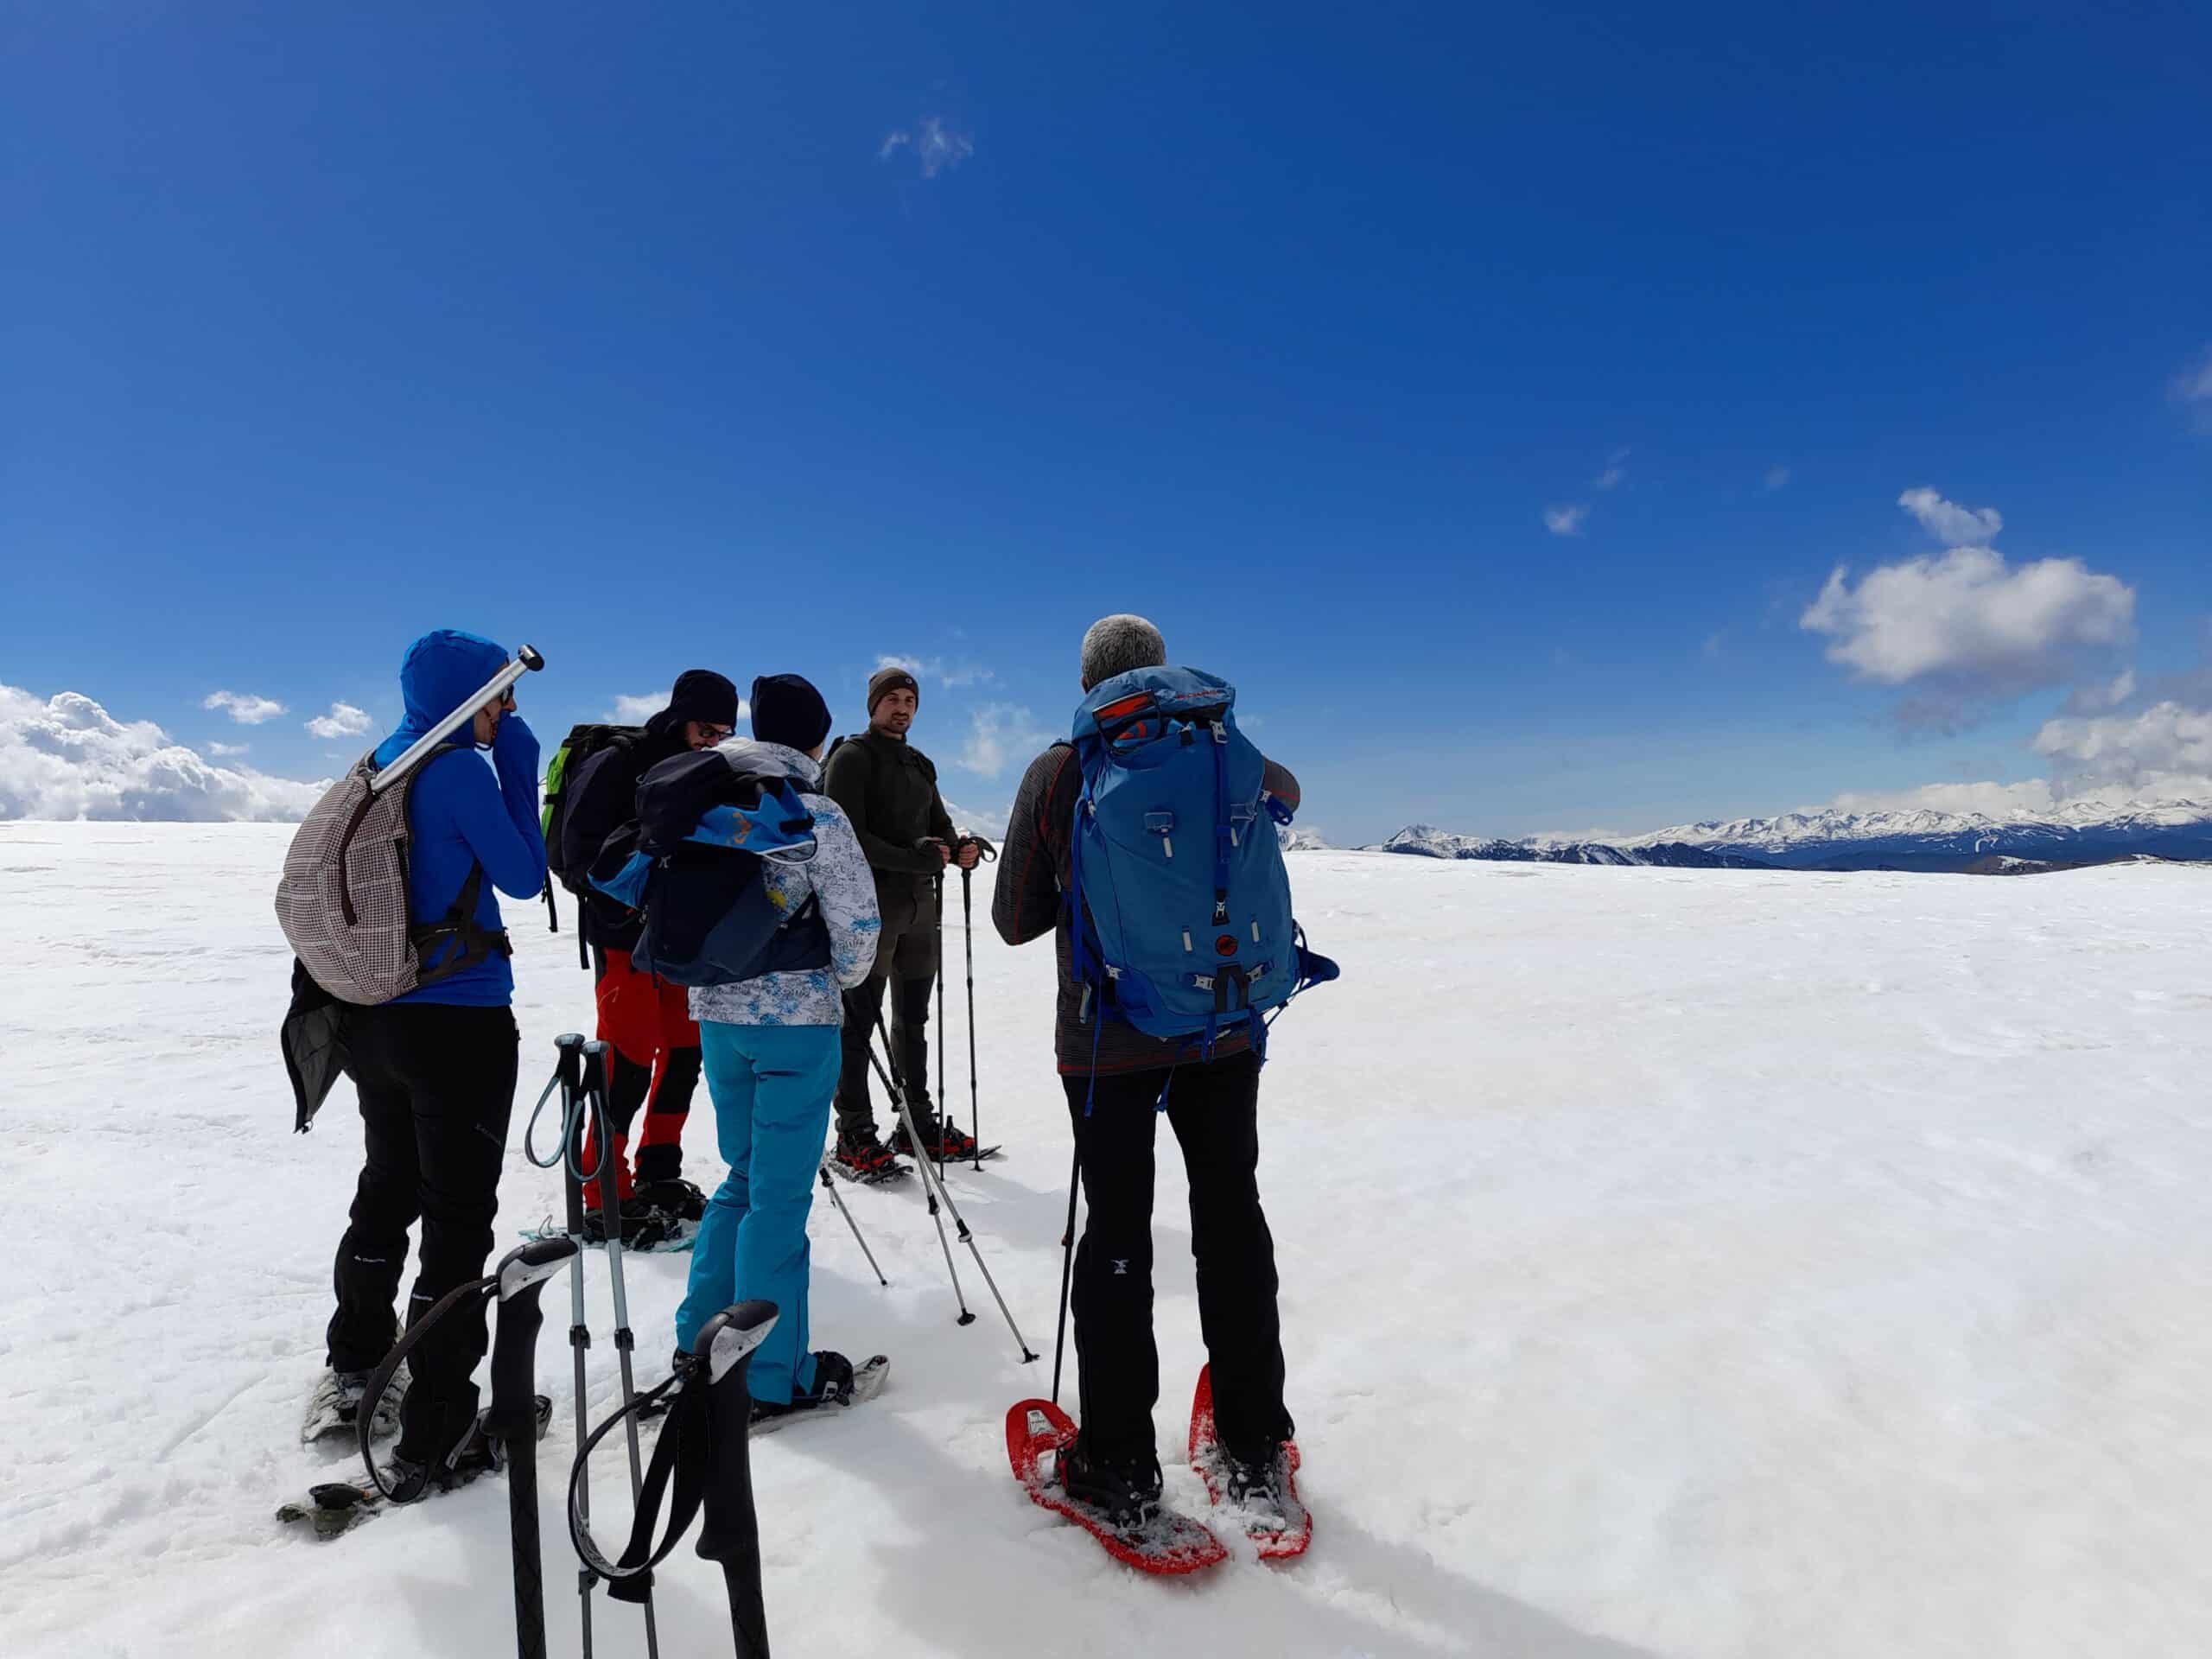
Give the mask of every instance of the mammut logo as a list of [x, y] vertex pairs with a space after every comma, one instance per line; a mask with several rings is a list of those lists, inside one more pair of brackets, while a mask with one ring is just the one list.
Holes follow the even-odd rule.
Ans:
[[1113, 1264], [1114, 1274], [1118, 1275], [1127, 1275], [1128, 1268], [1128, 1259], [1116, 1259]]

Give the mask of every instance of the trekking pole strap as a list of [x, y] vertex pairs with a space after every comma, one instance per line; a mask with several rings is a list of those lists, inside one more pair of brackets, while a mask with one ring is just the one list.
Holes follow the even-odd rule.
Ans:
[[357, 1438], [362, 1459], [378, 1492], [388, 1501], [396, 1498], [393, 1490], [386, 1484], [372, 1453], [371, 1436], [377, 1408], [398, 1369], [425, 1334], [451, 1311], [473, 1298], [487, 1301], [497, 1294], [499, 1280], [496, 1273], [463, 1285], [448, 1293], [410, 1325], [376, 1370], [357, 1409]]
[[[585, 1566], [607, 1580], [611, 1598], [635, 1604], [649, 1600], [652, 1570], [676, 1548], [697, 1516], [705, 1495], [704, 1457], [686, 1455], [686, 1445], [708, 1429], [707, 1389], [702, 1375], [696, 1389], [680, 1372], [627, 1403], [601, 1423], [581, 1445], [571, 1469], [569, 1500], [570, 1540]], [[582, 1496], [590, 1455], [612, 1431], [645, 1413], [673, 1389], [677, 1396], [662, 1431], [638, 1497], [632, 1531], [618, 1561], [608, 1561], [592, 1539]], [[652, 1537], [672, 1479], [674, 1487], [665, 1533], [656, 1548]]]

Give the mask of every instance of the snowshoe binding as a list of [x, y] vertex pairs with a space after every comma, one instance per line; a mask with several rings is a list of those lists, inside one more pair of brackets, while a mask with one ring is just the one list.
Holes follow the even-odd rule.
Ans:
[[1195, 1391], [1189, 1443], [1189, 1462], [1205, 1482], [1213, 1503], [1235, 1521], [1255, 1545], [1261, 1560], [1288, 1559], [1303, 1554], [1312, 1541], [1312, 1516], [1298, 1496], [1294, 1477], [1301, 1459], [1294, 1439], [1286, 1438], [1255, 1456], [1239, 1457], [1218, 1440], [1209, 1366], [1201, 1370]]
[[886, 1356], [874, 1356], [856, 1369], [846, 1357], [830, 1350], [817, 1351], [814, 1389], [805, 1394], [795, 1395], [787, 1404], [777, 1405], [756, 1399], [752, 1402], [749, 1433], [754, 1436], [772, 1433], [805, 1418], [836, 1414], [832, 1408], [848, 1408], [875, 1397], [887, 1380], [889, 1361]]
[[[350, 1445], [358, 1432], [358, 1411], [373, 1372], [370, 1370], [340, 1372], [326, 1369], [318, 1378], [303, 1417], [301, 1436], [303, 1444], [344, 1436]], [[410, 1370], [404, 1360], [378, 1404], [371, 1431], [372, 1440], [388, 1439], [397, 1433], [402, 1403], [410, 1380]]]
[[899, 1162], [893, 1151], [872, 1132], [855, 1136], [840, 1135], [830, 1166], [833, 1173], [847, 1180], [863, 1185], [885, 1185], [912, 1174], [911, 1167]]

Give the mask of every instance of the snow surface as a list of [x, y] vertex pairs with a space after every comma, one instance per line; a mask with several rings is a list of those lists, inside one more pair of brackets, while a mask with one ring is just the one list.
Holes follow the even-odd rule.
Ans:
[[[1556, 1659], [1706, 1656], [2200, 1656], [2212, 1649], [2212, 982], [2205, 957], [2212, 870], [2146, 865], [2011, 881], [1454, 862], [1319, 852], [1292, 859], [1303, 920], [1347, 973], [1284, 1018], [1264, 1088], [1263, 1185], [1280, 1249], [1291, 1388], [1317, 1525], [1312, 1554], [1281, 1570], [1240, 1554], [1199, 1582], [1141, 1580], [1019, 1494], [1001, 1446], [1005, 1407], [1049, 1385], [1067, 1139], [1047, 1051], [1050, 952], [977, 941], [985, 1124], [1010, 1158], [952, 1186], [1041, 1363], [1025, 1368], [963, 1255], [976, 1324], [960, 1330], [918, 1191], [845, 1192], [894, 1287], [876, 1288], [834, 1210], [816, 1205], [815, 1326], [819, 1341], [895, 1360], [880, 1400], [756, 1447], [770, 1619], [779, 1653], [1473, 1655]], [[11, 944], [0, 970], [0, 1149], [10, 1264], [0, 1304], [0, 1647], [28, 1656], [495, 1655], [512, 1650], [505, 1490], [485, 1482], [323, 1546], [277, 1528], [274, 1505], [356, 1465], [296, 1444], [359, 1147], [346, 1085], [298, 1139], [275, 1045], [287, 962], [270, 912], [283, 826], [0, 824], [0, 893]], [[518, 1150], [555, 1033], [589, 1014], [570, 938], [514, 905], [526, 1080], [512, 1138], [502, 1230], [551, 1211], [557, 1185]], [[1179, 1156], [1160, 1137], [1159, 1438], [1175, 1497], [1199, 1491], [1174, 1459], [1199, 1357]], [[542, 1453], [549, 1619], [557, 1655], [577, 1651], [572, 1572], [556, 1499], [573, 1442], [562, 1281], [554, 1284], [538, 1368], [557, 1416]], [[664, 1651], [729, 1652], [716, 1573], [683, 1548], [660, 1572]], [[661, 1375], [685, 1259], [646, 1257], [628, 1275], [643, 1372]], [[614, 1398], [604, 1268], [593, 1263], [593, 1413]], [[599, 1651], [643, 1654], [636, 1614], [599, 1600]], [[620, 1537], [619, 1452], [594, 1466], [605, 1537]], [[690, 1173], [712, 1173], [704, 1096], [688, 1136]]]

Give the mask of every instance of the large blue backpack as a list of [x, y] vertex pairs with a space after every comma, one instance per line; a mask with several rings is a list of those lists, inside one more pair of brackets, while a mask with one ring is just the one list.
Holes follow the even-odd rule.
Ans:
[[1202, 1038], [1208, 1054], [1222, 1033], [1248, 1028], [1255, 1049], [1264, 1050], [1265, 1016], [1306, 986], [1336, 977], [1336, 965], [1306, 951], [1295, 921], [1275, 824], [1290, 821], [1289, 809], [1263, 791], [1264, 760], [1235, 725], [1233, 686], [1197, 670], [1163, 666], [1133, 671], [1096, 685], [1076, 712], [1072, 736], [1084, 780], [1070, 842], [1072, 965], [1089, 1014], [1117, 1018], [1154, 1038]]

